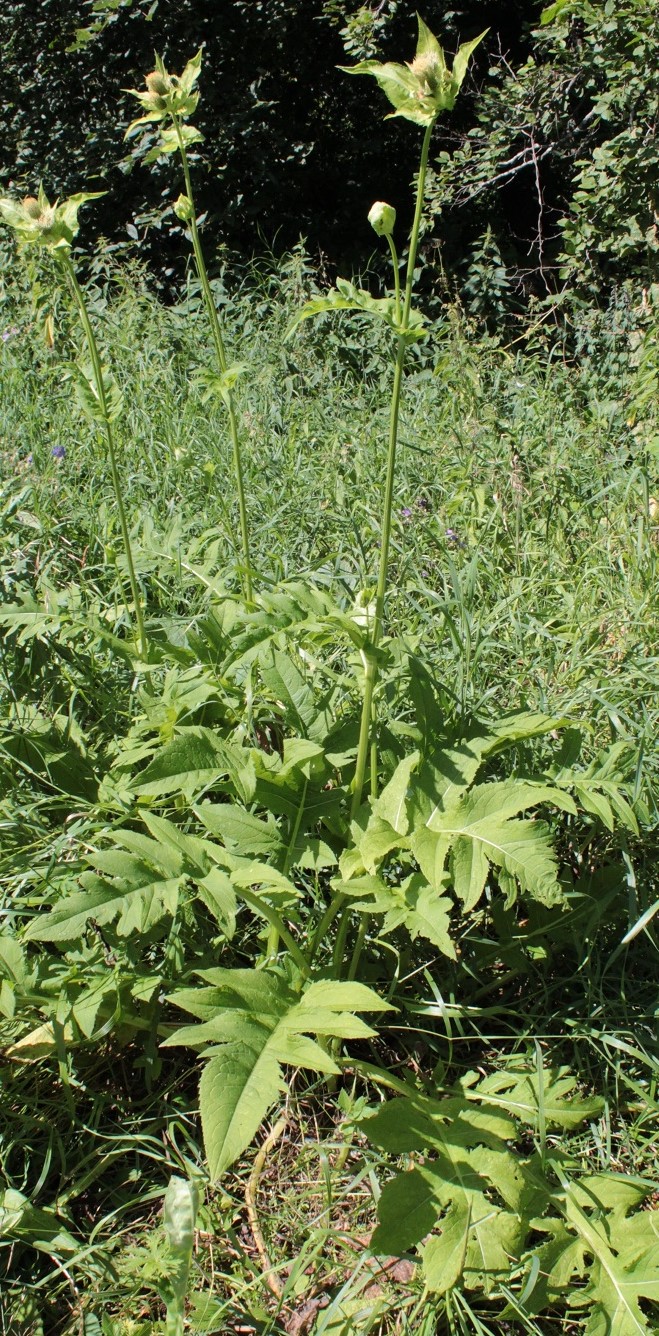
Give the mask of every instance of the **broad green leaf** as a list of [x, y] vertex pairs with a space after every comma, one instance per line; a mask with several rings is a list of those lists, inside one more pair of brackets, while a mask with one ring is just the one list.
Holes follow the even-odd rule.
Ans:
[[180, 728], [176, 737], [162, 748], [146, 768], [136, 776], [131, 785], [134, 792], [142, 797], [157, 797], [180, 792], [191, 798], [205, 788], [223, 778], [229, 778], [244, 801], [249, 801], [254, 791], [255, 775], [250, 754], [243, 749], [226, 742], [209, 729], [201, 726]]
[[[281, 978], [268, 972], [249, 969], [236, 969], [216, 968], [200, 971], [199, 977], [211, 987], [204, 989], [184, 989], [176, 991], [169, 1000], [195, 1015], [203, 1015], [203, 1019], [211, 1019], [213, 1012], [230, 1007], [236, 1007], [254, 1013], [261, 1011], [265, 1014], [283, 1015], [294, 996]], [[195, 1008], [202, 999], [204, 1003], [204, 1012], [200, 1012]]]
[[236, 854], [245, 855], [277, 856], [285, 851], [278, 827], [272, 818], [263, 821], [236, 804], [201, 802], [196, 810], [203, 823], [212, 834], [219, 835], [228, 849]]
[[378, 1201], [378, 1225], [371, 1238], [370, 1249], [375, 1253], [398, 1255], [407, 1251], [422, 1240], [433, 1228], [441, 1212], [441, 1204], [438, 1197], [439, 1182], [434, 1166], [423, 1165], [402, 1173], [384, 1185]]
[[479, 745], [469, 742], [456, 747], [438, 751], [422, 764], [411, 786], [409, 797], [409, 820], [416, 830], [423, 824], [435, 830], [435, 817], [449, 812], [456, 808], [462, 796], [473, 782], [482, 762], [482, 754]]
[[273, 1103], [285, 1087], [280, 1063], [303, 1067], [331, 1076], [340, 1070], [326, 1050], [308, 1036], [369, 1039], [375, 1032], [352, 1013], [358, 1010], [382, 1012], [393, 1008], [365, 985], [354, 982], [315, 981], [299, 996], [279, 978], [258, 970], [205, 970], [202, 975], [211, 985], [210, 989], [182, 990], [172, 996], [172, 1002], [204, 1018], [201, 1025], [184, 1027], [165, 1040], [167, 1046], [188, 1045], [207, 1048], [209, 1060], [202, 1075], [200, 1090], [202, 1125], [211, 1178], [216, 1178], [245, 1150]]
[[451, 844], [450, 836], [430, 830], [427, 826], [423, 826], [413, 832], [409, 842], [412, 851], [426, 880], [437, 893], [447, 888], [448, 880], [446, 869], [446, 860]]
[[[447, 838], [451, 852], [450, 868], [455, 892], [467, 908], [473, 908], [483, 891], [490, 863], [500, 867], [533, 897], [548, 905], [561, 903], [562, 894], [557, 878], [558, 869], [547, 826], [542, 822], [513, 820], [514, 814], [542, 802], [557, 801], [559, 806], [575, 810], [569, 796], [550, 787], [517, 781], [478, 785], [446, 811], [437, 805], [426, 824], [434, 832]], [[418, 840], [416, 831], [410, 845], [424, 871], [421, 856], [427, 857], [428, 838]]]
[[202, 1074], [200, 1084], [200, 1108], [204, 1143], [211, 1181], [215, 1181], [243, 1152], [253, 1139], [270, 1108], [286, 1088], [278, 1060], [267, 1047], [267, 1040], [261, 1051], [240, 1042], [227, 1044], [223, 1052], [209, 1061]]
[[24, 952], [19, 942], [12, 936], [7, 933], [0, 933], [0, 975], [3, 975], [14, 983], [19, 985], [25, 982], [28, 975], [27, 965]]
[[276, 649], [272, 651], [272, 661], [262, 663], [261, 669], [264, 685], [284, 707], [286, 718], [291, 720], [302, 733], [306, 733], [315, 723], [318, 711], [314, 694], [305, 676], [288, 655]]
[[194, 384], [201, 389], [201, 400], [204, 405], [214, 397], [219, 397], [228, 407], [232, 401], [232, 391], [239, 377], [248, 370], [248, 363], [243, 362], [233, 364], [221, 372], [209, 369], [205, 369], [196, 376]]
[[335, 1012], [363, 1011], [370, 1012], [382, 1012], [395, 1010], [393, 1006], [382, 998], [372, 988], [355, 981], [320, 980], [308, 985], [300, 1000], [298, 1009], [300, 1016], [318, 1007]]
[[573, 1307], [591, 1309], [584, 1329], [587, 1336], [607, 1336], [610, 1332], [618, 1336], [645, 1336], [653, 1330], [640, 1304], [640, 1300], [648, 1300], [659, 1306], [659, 1250], [655, 1243], [639, 1255], [638, 1245], [626, 1253], [615, 1238], [610, 1246], [598, 1221], [588, 1216], [579, 1204], [570, 1185], [566, 1184], [565, 1217], [577, 1233], [594, 1261], [588, 1272], [589, 1280], [585, 1289], [569, 1294]]
[[81, 880], [91, 889], [68, 896], [46, 916], [32, 921], [26, 933], [27, 940], [44, 941], [71, 941], [79, 937], [92, 917], [101, 926], [117, 919], [117, 931], [120, 936], [128, 936], [134, 931], [144, 933], [166, 916], [176, 913], [180, 883], [179, 879], [169, 880], [155, 877], [152, 869], [142, 867], [135, 861], [133, 881], [126, 883], [107, 883], [87, 873]]
[[357, 827], [352, 827], [356, 832], [356, 843], [364, 866], [367, 871], [374, 874], [385, 856], [394, 849], [399, 848], [407, 843], [405, 838], [397, 833], [392, 827], [377, 814], [373, 814], [363, 832]]
[[[539, 1105], [539, 1087], [537, 1073], [530, 1070], [521, 1074], [513, 1069], [509, 1071], [499, 1071], [485, 1078], [478, 1086], [473, 1096], [466, 1090], [467, 1098], [477, 1098], [479, 1102], [495, 1104], [508, 1111], [515, 1117], [532, 1126], [537, 1126]], [[561, 1069], [555, 1071], [544, 1069], [542, 1100], [545, 1121], [549, 1125], [571, 1130], [600, 1115], [603, 1107], [602, 1100], [596, 1097], [582, 1097], [576, 1093], [577, 1083], [575, 1078]]]
[[456, 959], [456, 951], [450, 936], [450, 914], [453, 907], [451, 900], [447, 897], [439, 896], [434, 888], [426, 884], [423, 878], [410, 878], [410, 885], [405, 894], [407, 909], [403, 921], [412, 939], [421, 936], [439, 948], [443, 954], [452, 959]]
[[46, 915], [40, 915], [30, 923], [26, 935], [29, 940], [50, 941], [70, 941], [80, 936], [91, 917], [102, 926], [117, 919], [117, 931], [120, 936], [127, 936], [134, 931], [145, 933], [165, 916], [173, 916], [177, 909], [179, 893], [186, 880], [183, 870], [183, 859], [178, 851], [138, 833], [125, 831], [116, 833], [115, 839], [136, 848], [136, 854], [116, 848], [99, 852], [89, 859], [104, 876], [99, 876], [96, 871], [82, 874], [79, 880], [84, 889], [66, 896]]
[[215, 867], [204, 877], [197, 882], [197, 895], [216, 920], [229, 940], [233, 938], [235, 932], [236, 922], [237, 899], [232, 881], [228, 873], [223, 869]]
[[[531, 1232], [550, 1236], [533, 1251], [542, 1259], [543, 1276], [537, 1288], [542, 1304], [554, 1301], [569, 1288], [573, 1274], [583, 1274], [584, 1255], [595, 1251], [592, 1244], [579, 1244], [569, 1220], [557, 1216], [556, 1174], [562, 1175], [559, 1158], [547, 1173], [543, 1157], [535, 1150], [526, 1154], [514, 1148], [520, 1126], [536, 1128], [539, 1120], [539, 1075], [535, 1067], [517, 1065], [480, 1080], [468, 1073], [454, 1093], [437, 1100], [416, 1092], [391, 1100], [359, 1123], [370, 1142], [392, 1155], [414, 1154], [422, 1157], [412, 1170], [405, 1169], [384, 1186], [378, 1205], [379, 1224], [370, 1244], [374, 1252], [399, 1253], [418, 1245], [433, 1231], [420, 1252], [427, 1288], [442, 1295], [458, 1284], [492, 1295], [522, 1258]], [[635, 1263], [644, 1258], [644, 1298], [653, 1296], [652, 1266], [659, 1267], [659, 1247], [653, 1233], [635, 1222], [645, 1214], [628, 1215], [643, 1199], [652, 1185], [600, 1175], [570, 1185], [574, 1212], [581, 1212], [609, 1251], [624, 1252]], [[544, 1070], [542, 1076], [544, 1122], [570, 1131], [601, 1110], [601, 1101], [582, 1099], [576, 1092], [576, 1078], [562, 1071]], [[570, 1291], [571, 1303], [580, 1305], [585, 1290]], [[651, 1237], [655, 1248], [651, 1258], [647, 1245]]]
[[89, 419], [102, 424], [115, 421], [123, 411], [123, 397], [116, 381], [109, 369], [102, 368], [102, 398], [100, 397], [95, 375], [91, 363], [81, 360], [67, 364], [66, 370], [74, 385], [75, 396], [82, 410]]
[[323, 296], [311, 299], [297, 313], [287, 331], [286, 340], [290, 337], [300, 323], [308, 318], [331, 311], [344, 310], [361, 311], [365, 314], [383, 320], [398, 336], [411, 343], [425, 336], [428, 332], [422, 314], [413, 310], [409, 313], [407, 326], [403, 328], [399, 322], [395, 298], [374, 298], [367, 292], [356, 287], [350, 281], [338, 278], [336, 287]]
[[464, 1271], [471, 1216], [471, 1204], [466, 1200], [453, 1202], [441, 1220], [439, 1233], [433, 1235], [422, 1250], [422, 1264], [425, 1283], [431, 1292], [441, 1295], [452, 1289], [459, 1281]]
[[490, 29], [487, 29], [469, 42], [461, 44], [453, 61], [452, 70], [452, 78], [457, 90], [461, 87], [465, 77], [469, 60], [474, 51], [485, 37]]
[[[176, 132], [173, 128], [166, 128], [161, 131], [159, 139], [155, 146], [144, 155], [144, 162], [148, 164], [157, 160], [161, 156], [174, 154], [179, 151], [179, 141]], [[202, 133], [193, 126], [187, 125], [181, 127], [181, 133], [187, 148], [198, 142], [203, 142], [204, 137]], [[126, 138], [135, 127], [152, 119], [151, 117], [143, 117], [133, 122], [126, 133]]]
[[563, 716], [549, 716], [539, 711], [517, 711], [493, 720], [488, 726], [488, 732], [479, 738], [481, 756], [492, 755], [518, 742], [531, 740], [563, 728], [570, 722]]
[[182, 869], [193, 875], [205, 875], [211, 867], [217, 848], [209, 841], [185, 831], [173, 822], [151, 811], [144, 811], [141, 818], [155, 840], [176, 850], [182, 859]]
[[412, 775], [419, 765], [420, 752], [413, 752], [399, 763], [393, 775], [374, 803], [373, 810], [378, 817], [400, 835], [406, 835], [409, 828], [407, 812], [407, 801]]
[[476, 906], [484, 890], [490, 865], [484, 842], [474, 838], [459, 836], [454, 841], [451, 852], [450, 868], [453, 885], [456, 895], [462, 900], [465, 912]]

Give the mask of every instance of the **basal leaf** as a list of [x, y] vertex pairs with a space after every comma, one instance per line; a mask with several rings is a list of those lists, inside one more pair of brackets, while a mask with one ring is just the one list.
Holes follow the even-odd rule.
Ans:
[[122, 862], [122, 874], [108, 881], [92, 873], [81, 874], [80, 883], [88, 889], [68, 895], [46, 915], [40, 915], [31, 922], [26, 933], [28, 940], [49, 941], [71, 941], [79, 937], [92, 917], [100, 926], [117, 920], [117, 931], [120, 936], [127, 936], [134, 932], [145, 933], [165, 916], [173, 916], [176, 911], [180, 889], [184, 881], [182, 877], [167, 877], [137, 858], [126, 854]]
[[431, 1166], [417, 1166], [412, 1170], [402, 1173], [384, 1185], [378, 1201], [378, 1225], [372, 1236], [369, 1247], [374, 1253], [398, 1255], [408, 1251], [423, 1239], [433, 1228], [441, 1212], [441, 1206], [438, 1196], [438, 1180], [436, 1171]]
[[[536, 1245], [529, 1256], [539, 1258], [542, 1274], [537, 1285], [537, 1304], [530, 1292], [528, 1311], [534, 1313], [569, 1294], [571, 1304], [590, 1308], [592, 1332], [599, 1332], [599, 1312], [606, 1315], [606, 1333], [633, 1332], [632, 1320], [643, 1315], [639, 1300], [657, 1301], [659, 1297], [659, 1246], [646, 1212], [634, 1211], [653, 1186], [604, 1174], [567, 1184], [560, 1165], [570, 1162], [567, 1154], [557, 1155], [549, 1169], [539, 1151], [524, 1153], [515, 1148], [519, 1126], [537, 1128], [541, 1103], [546, 1123], [569, 1131], [601, 1110], [601, 1103], [580, 1098], [571, 1074], [519, 1065], [479, 1080], [468, 1073], [454, 1093], [437, 1099], [416, 1092], [390, 1101], [359, 1122], [370, 1142], [393, 1155], [412, 1154], [422, 1157], [411, 1171], [406, 1168], [384, 1186], [378, 1205], [379, 1224], [370, 1244], [374, 1251], [400, 1253], [426, 1241], [420, 1252], [427, 1289], [442, 1295], [458, 1284], [491, 1295], [521, 1262], [530, 1238], [545, 1234], [547, 1241]], [[574, 1274], [582, 1278], [588, 1253], [597, 1260], [587, 1288], [571, 1289]], [[556, 1191], [556, 1176], [564, 1182], [565, 1193]]]
[[200, 1096], [203, 1134], [211, 1175], [214, 1179], [244, 1151], [285, 1085], [280, 1064], [298, 1065], [328, 1075], [340, 1071], [332, 1056], [308, 1036], [371, 1038], [373, 1030], [352, 1013], [357, 1010], [388, 1011], [392, 1007], [366, 986], [355, 982], [313, 981], [300, 996], [291, 990], [281, 979], [262, 970], [218, 970], [204, 971], [202, 975], [211, 985], [210, 989], [182, 990], [171, 999], [183, 1008], [204, 1018], [200, 1025], [183, 1027], [166, 1040], [166, 1046], [187, 1045], [206, 1048], [209, 1059], [201, 1078]]
[[439, 1232], [433, 1234], [423, 1249], [421, 1254], [424, 1278], [429, 1290], [439, 1295], [451, 1290], [458, 1282], [463, 1274], [469, 1237], [469, 1229], [471, 1217], [471, 1205], [467, 1199], [452, 1203], [447, 1212], [441, 1219]]
[[651, 1326], [640, 1301], [645, 1300], [659, 1306], [659, 1251], [655, 1239], [639, 1256], [638, 1245], [627, 1252], [616, 1237], [610, 1245], [598, 1220], [589, 1216], [579, 1204], [570, 1185], [566, 1183], [565, 1215], [567, 1222], [573, 1227], [594, 1260], [588, 1272], [589, 1280], [585, 1289], [570, 1294], [572, 1306], [590, 1309], [585, 1329], [587, 1336], [607, 1336], [610, 1332], [618, 1336], [646, 1336], [657, 1328], [655, 1324]]
[[202, 1128], [210, 1178], [213, 1182], [240, 1156], [255, 1136], [269, 1109], [286, 1087], [278, 1060], [267, 1048], [267, 1037], [260, 1051], [240, 1042], [227, 1044], [223, 1052], [209, 1061], [202, 1074], [200, 1084], [200, 1105]]

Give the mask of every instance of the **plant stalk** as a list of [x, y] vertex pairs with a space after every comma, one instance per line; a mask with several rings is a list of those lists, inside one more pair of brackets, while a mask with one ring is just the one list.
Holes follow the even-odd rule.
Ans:
[[87, 309], [84, 294], [78, 280], [68, 252], [62, 251], [57, 258], [63, 267], [79, 313], [90, 354], [95, 387], [103, 419], [106, 435], [111, 472], [127, 564], [142, 658], [146, 660], [148, 656], [148, 643], [145, 629], [141, 598], [134, 565], [129, 531], [123, 502], [112, 427], [105, 390], [101, 359], [95, 335]]
[[[414, 276], [423, 207], [430, 143], [434, 120], [425, 129], [416, 190], [416, 206], [410, 239], [401, 327], [396, 354], [390, 413], [387, 468], [383, 506], [379, 570], [371, 644], [366, 665], [359, 742], [350, 819], [354, 819], [361, 805], [372, 732], [375, 728], [373, 700], [377, 677], [377, 649], [382, 635], [391, 531], [397, 445], [401, 395], [407, 344], [405, 336], [409, 328]], [[378, 768], [374, 744], [371, 756], [372, 769]], [[376, 789], [378, 775], [371, 774], [372, 791]], [[392, 244], [392, 257], [396, 255]], [[397, 276], [397, 263], [393, 264]], [[400, 299], [397, 291], [397, 308]]]
[[[182, 162], [186, 193], [191, 205], [190, 230], [197, 271], [209, 320], [218, 364], [222, 375], [226, 373], [228, 365], [222, 332], [208, 276], [197, 225], [189, 162], [179, 119], [176, 115], [172, 115]], [[228, 386], [225, 391], [233, 458], [234, 471], [238, 500], [243, 561], [244, 565], [243, 590], [247, 602], [252, 603], [252, 580], [247, 513], [242, 458], [233, 390]]]

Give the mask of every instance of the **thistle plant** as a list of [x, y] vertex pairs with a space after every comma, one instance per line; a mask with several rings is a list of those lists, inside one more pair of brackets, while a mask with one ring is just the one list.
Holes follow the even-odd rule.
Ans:
[[[78, 193], [63, 201], [50, 204], [41, 186], [37, 197], [29, 196], [19, 202], [8, 198], [0, 199], [0, 215], [12, 229], [22, 250], [33, 247], [47, 250], [53, 257], [68, 286], [78, 313], [89, 355], [89, 363], [82, 362], [74, 367], [79, 394], [85, 411], [101, 428], [105, 436], [112, 480], [124, 547], [140, 650], [143, 659], [147, 659], [148, 649], [140, 591], [136, 575], [126, 514], [122, 496], [113, 425], [122, 410], [122, 399], [119, 389], [110, 372], [103, 364], [84, 295], [71, 258], [72, 243], [79, 230], [78, 211], [83, 204], [100, 197], [103, 192]], [[127, 601], [126, 612], [130, 615]]]
[[402, 117], [425, 129], [416, 184], [415, 212], [409, 242], [404, 290], [401, 296], [399, 275], [400, 265], [394, 240], [395, 210], [383, 201], [375, 202], [368, 217], [377, 234], [387, 238], [393, 262], [395, 298], [378, 300], [340, 279], [336, 289], [325, 297], [306, 304], [294, 323], [325, 310], [358, 309], [385, 320], [397, 338], [390, 411], [386, 473], [382, 511], [379, 567], [369, 645], [362, 650], [365, 670], [360, 731], [351, 813], [354, 818], [361, 804], [369, 757], [372, 797], [377, 796], [377, 764], [374, 698], [378, 669], [378, 651], [383, 631], [394, 490], [399, 417], [405, 362], [409, 345], [427, 333], [422, 315], [412, 309], [413, 283], [421, 227], [431, 136], [439, 113], [453, 108], [467, 70], [469, 58], [486, 33], [460, 46], [450, 70], [447, 65], [442, 48], [423, 20], [418, 16], [418, 41], [414, 60], [406, 65], [365, 60], [344, 69], [349, 74], [373, 75], [395, 109], [387, 118]]
[[243, 591], [248, 602], [252, 602], [252, 577], [242, 455], [233, 387], [243, 368], [240, 364], [229, 365], [222, 331], [209, 280], [200, 238], [193, 195], [188, 149], [192, 145], [203, 140], [202, 133], [188, 122], [198, 106], [199, 96], [196, 86], [201, 68], [201, 48], [188, 63], [179, 77], [167, 71], [161, 58], [156, 57], [156, 68], [145, 76], [146, 91], [132, 89], [128, 90], [140, 103], [144, 113], [127, 127], [126, 138], [132, 136], [140, 127], [151, 124], [160, 125], [160, 135], [156, 146], [144, 157], [147, 163], [162, 155], [180, 153], [185, 190], [178, 198], [174, 207], [176, 215], [189, 229], [196, 267], [214, 345], [218, 369], [215, 375], [205, 377], [205, 399], [216, 394], [222, 399], [227, 410], [239, 511], [243, 566]]

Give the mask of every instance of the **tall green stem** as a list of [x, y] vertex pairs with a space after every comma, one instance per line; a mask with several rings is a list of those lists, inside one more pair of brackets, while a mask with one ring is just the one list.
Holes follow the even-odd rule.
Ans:
[[[377, 678], [377, 652], [383, 628], [394, 490], [400, 404], [407, 345], [406, 334], [409, 328], [414, 276], [425, 191], [425, 186], [433, 121], [425, 129], [416, 190], [416, 204], [408, 256], [403, 311], [395, 361], [390, 414], [387, 467], [384, 496], [379, 569], [371, 647], [366, 661], [359, 743], [350, 818], [355, 818], [361, 804], [373, 724], [373, 699]], [[376, 768], [376, 756], [374, 747], [371, 751], [372, 768]], [[375, 789], [377, 776], [371, 776], [372, 788]]]
[[126, 559], [142, 658], [146, 660], [148, 655], [148, 644], [145, 629], [140, 592], [134, 566], [130, 537], [122, 495], [113, 434], [99, 349], [87, 309], [85, 299], [68, 252], [60, 251], [57, 258], [63, 267], [77, 307], [91, 358], [93, 378], [106, 436], [110, 466]]
[[[197, 225], [189, 163], [180, 121], [174, 114], [172, 118], [177, 137], [182, 162], [186, 192], [191, 208], [189, 224], [196, 266], [210, 325], [220, 372], [224, 375], [228, 367], [226, 352], [218, 315], [209, 281]], [[240, 527], [244, 568], [244, 593], [247, 601], [252, 602], [252, 581], [247, 514], [241, 451], [234, 398], [231, 387], [227, 385], [224, 396], [227, 408], [232, 446], [234, 471], [238, 498]]]

